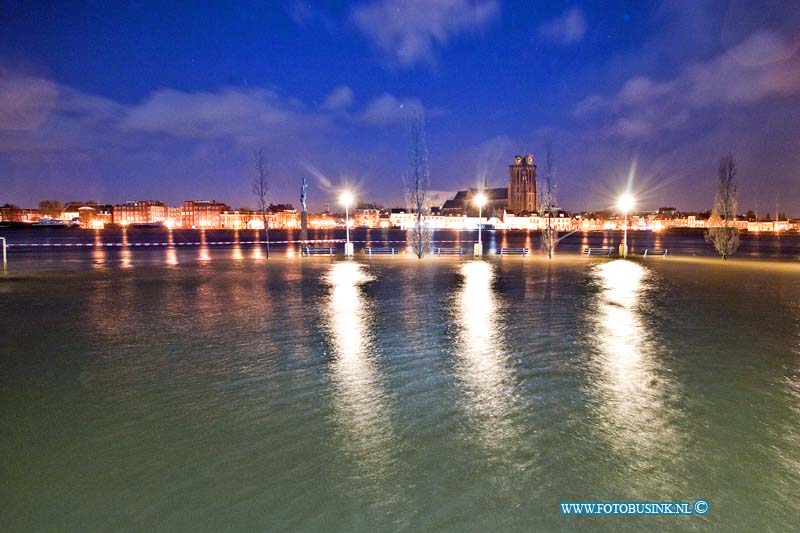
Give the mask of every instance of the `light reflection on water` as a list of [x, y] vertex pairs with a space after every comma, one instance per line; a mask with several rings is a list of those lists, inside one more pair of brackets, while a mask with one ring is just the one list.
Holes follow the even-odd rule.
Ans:
[[457, 373], [465, 388], [465, 400], [469, 417], [477, 427], [481, 444], [490, 449], [508, 448], [519, 435], [512, 419], [515, 407], [513, 370], [509, 364], [500, 318], [502, 311], [492, 287], [495, 275], [494, 267], [491, 263], [483, 261], [469, 261], [460, 266], [463, 284], [457, 296], [454, 314], [457, 330], [456, 343]]
[[92, 252], [92, 266], [96, 269], [103, 269], [106, 258], [106, 250], [99, 230], [93, 230], [94, 234], [94, 238]]
[[174, 266], [178, 265], [177, 251], [175, 247], [174, 234], [172, 229], [168, 229], [167, 244], [165, 258], [166, 264], [170, 266]]
[[121, 237], [122, 246], [120, 250], [120, 264], [121, 268], [132, 268], [132, 252], [129, 246], [128, 233], [124, 226], [122, 229], [122, 239]]
[[239, 232], [238, 230], [234, 230], [233, 237], [233, 243], [231, 252], [231, 256], [234, 261], [243, 261], [244, 257], [240, 243]]
[[[775, 385], [780, 390], [785, 390], [785, 394], [788, 399], [787, 403], [793, 415], [793, 420], [786, 424], [783, 430], [785, 439], [792, 450], [800, 449], [800, 401], [800, 301], [786, 304], [794, 318], [793, 322], [794, 328], [793, 336], [795, 361], [793, 366], [785, 377], [781, 377]], [[795, 480], [800, 480], [800, 455], [789, 453], [784, 453], [779, 456], [784, 467]]]
[[335, 387], [335, 404], [338, 422], [346, 434], [347, 448], [363, 469], [363, 476], [375, 480], [383, 479], [388, 475], [395, 441], [394, 433], [390, 421], [390, 406], [383, 385], [380, 380], [375, 342], [372, 331], [371, 304], [363, 297], [361, 285], [375, 279], [367, 273], [363, 265], [349, 261], [332, 264], [325, 278], [330, 287], [330, 293], [323, 312], [324, 325], [328, 333], [333, 351], [331, 362], [332, 379]]
[[[265, 258], [264, 252], [261, 244], [255, 244], [252, 248], [252, 254], [251, 252], [252, 259], [261, 260]], [[261, 238], [259, 230], [253, 230], [253, 240], [258, 242]]]
[[200, 243], [198, 251], [198, 262], [203, 263], [210, 262], [211, 258], [207, 241], [206, 233], [205, 229], [200, 229]]
[[597, 378], [591, 384], [600, 401], [599, 411], [603, 422], [602, 431], [610, 438], [610, 443], [624, 458], [633, 470], [656, 459], [676, 462], [680, 455], [681, 438], [675, 427], [681, 414], [669, 406], [668, 399], [675, 389], [661, 365], [661, 344], [655, 334], [656, 324], [646, 324], [640, 313], [647, 283], [654, 274], [634, 261], [616, 260], [595, 265], [591, 274], [599, 286], [596, 303], [589, 313], [589, 340], [595, 348], [595, 359], [590, 363], [595, 367]]

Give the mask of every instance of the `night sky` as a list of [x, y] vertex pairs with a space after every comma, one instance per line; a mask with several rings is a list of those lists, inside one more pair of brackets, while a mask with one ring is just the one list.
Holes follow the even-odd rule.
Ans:
[[546, 143], [553, 144], [560, 205], [569, 210], [608, 208], [631, 175], [641, 208], [668, 206], [702, 211], [711, 207], [717, 159], [730, 149], [739, 162], [740, 208], [800, 215], [800, 7], [797, 1], [573, 2], [531, 2], [446, 0], [338, 2], [219, 2], [202, 8], [201, 2], [48, 2], [0, 0], [0, 201], [34, 207], [41, 199], [117, 201], [156, 198], [175, 205], [186, 199], [217, 199], [235, 207], [252, 206], [252, 151], [261, 148], [269, 155], [274, 201], [297, 203], [301, 176], [310, 178], [309, 205], [315, 210], [334, 200], [342, 185], [354, 188], [361, 200], [401, 205], [401, 177], [406, 160], [404, 117], [417, 108], [426, 110], [433, 190], [447, 192], [488, 181], [492, 186], [505, 186], [514, 154], [532, 152], [542, 166]]

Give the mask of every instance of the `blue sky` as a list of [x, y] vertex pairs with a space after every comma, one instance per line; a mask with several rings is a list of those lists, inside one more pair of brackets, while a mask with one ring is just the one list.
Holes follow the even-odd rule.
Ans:
[[410, 110], [425, 109], [434, 190], [448, 192], [484, 181], [503, 187], [514, 153], [531, 151], [541, 161], [547, 143], [553, 144], [560, 204], [571, 210], [606, 208], [631, 177], [643, 208], [673, 205], [691, 210], [711, 207], [716, 160], [730, 149], [739, 163], [740, 205], [800, 214], [800, 9], [791, 2], [706, 1], [664, 2], [520, 2], [459, 0], [332, 2], [243, 2], [202, 6], [200, 2], [102, 2], [44, 3], [7, 0], [0, 4], [0, 203], [36, 204], [42, 198], [120, 200], [152, 198], [174, 203], [190, 198], [214, 198], [237, 207], [251, 205], [252, 151], [261, 148], [269, 155], [274, 201], [296, 203], [301, 175], [310, 177], [310, 206], [320, 209], [345, 184], [358, 190], [360, 197], [389, 205], [401, 203], [401, 180], [406, 154], [403, 122]]

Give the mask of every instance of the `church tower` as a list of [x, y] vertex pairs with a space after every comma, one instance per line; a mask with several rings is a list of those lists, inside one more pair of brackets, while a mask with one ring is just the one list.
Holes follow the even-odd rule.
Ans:
[[526, 156], [516, 155], [514, 164], [509, 166], [510, 175], [508, 185], [508, 211], [517, 214], [523, 211], [534, 212], [537, 210], [536, 167], [533, 156], [529, 154]]

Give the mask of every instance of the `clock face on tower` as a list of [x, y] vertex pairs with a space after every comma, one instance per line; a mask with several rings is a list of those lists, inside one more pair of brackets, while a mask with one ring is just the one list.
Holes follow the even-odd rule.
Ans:
[[518, 155], [515, 159], [516, 164], [521, 164], [522, 160], [523, 159], [519, 156]]
[[533, 164], [533, 159], [532, 155], [528, 155], [527, 159], [527, 163], [529, 164]]

